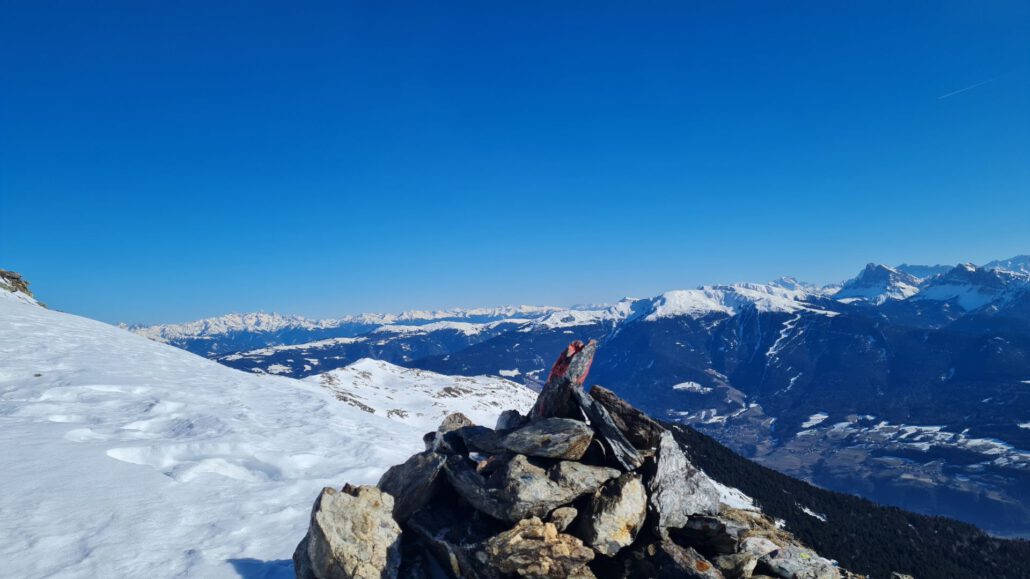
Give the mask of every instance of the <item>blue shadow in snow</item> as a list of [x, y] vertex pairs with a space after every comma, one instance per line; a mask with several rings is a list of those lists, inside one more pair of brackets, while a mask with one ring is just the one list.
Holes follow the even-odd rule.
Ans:
[[294, 569], [292, 560], [273, 560], [265, 561], [249, 558], [242, 559], [231, 559], [227, 560], [233, 567], [241, 579], [295, 579]]

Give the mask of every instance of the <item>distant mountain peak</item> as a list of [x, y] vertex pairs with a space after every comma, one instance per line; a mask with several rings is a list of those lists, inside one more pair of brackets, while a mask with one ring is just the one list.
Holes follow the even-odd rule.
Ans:
[[1003, 270], [1016, 273], [1030, 274], [1030, 255], [1026, 254], [1021, 254], [1008, 259], [1000, 260], [996, 260], [986, 263], [982, 267], [989, 270]]
[[845, 303], [862, 302], [879, 305], [889, 300], [900, 300], [910, 297], [918, 292], [920, 279], [912, 275], [886, 265], [874, 263], [868, 263], [862, 271], [854, 278], [845, 282], [840, 290], [832, 297]]

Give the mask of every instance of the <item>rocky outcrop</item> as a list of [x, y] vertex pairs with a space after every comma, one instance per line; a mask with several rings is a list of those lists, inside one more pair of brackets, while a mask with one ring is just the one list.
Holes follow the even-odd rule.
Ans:
[[363, 487], [342, 493], [327, 488], [315, 503], [310, 530], [294, 556], [298, 578], [376, 577], [502, 579], [519, 577], [628, 579], [632, 577], [730, 579], [765, 576], [798, 579], [856, 578], [809, 550], [758, 510], [739, 510], [720, 504], [717, 485], [691, 462], [668, 430], [609, 391], [595, 386], [588, 394], [582, 389], [595, 347], [575, 342], [561, 354], [530, 416], [509, 412], [500, 417], [496, 430], [474, 424], [463, 415], [449, 415], [437, 430], [426, 436], [427, 450], [388, 470], [379, 481], [379, 490]]
[[377, 579], [396, 576], [400, 565], [400, 528], [392, 516], [394, 504], [391, 496], [372, 486], [352, 487], [348, 485], [339, 491], [333, 488], [325, 487], [314, 503], [308, 534], [298, 546], [293, 556], [297, 577], [307, 579]]

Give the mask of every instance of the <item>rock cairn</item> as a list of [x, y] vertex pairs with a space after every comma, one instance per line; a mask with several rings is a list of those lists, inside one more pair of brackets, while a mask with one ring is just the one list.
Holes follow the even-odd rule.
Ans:
[[720, 503], [718, 486], [690, 462], [671, 432], [606, 389], [595, 386], [587, 393], [583, 388], [597, 344], [574, 342], [560, 355], [529, 416], [505, 410], [494, 429], [474, 424], [462, 414], [449, 415], [435, 432], [425, 435], [426, 450], [389, 469], [376, 486], [325, 488], [314, 504], [309, 531], [293, 555], [298, 579], [465, 578], [476, 579], [527, 578], [624, 578], [633, 577], [725, 579], [769, 577], [819, 579], [856, 577], [803, 546], [758, 510], [734, 509]]

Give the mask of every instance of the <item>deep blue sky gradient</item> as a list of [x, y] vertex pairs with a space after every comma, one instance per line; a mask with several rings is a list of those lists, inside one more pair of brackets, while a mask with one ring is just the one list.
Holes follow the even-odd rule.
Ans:
[[30, 0], [3, 3], [0, 19], [0, 267], [22, 271], [51, 306], [109, 321], [161, 322], [256, 309], [328, 317], [352, 312], [520, 303], [574, 304], [648, 295], [696, 284], [770, 279], [786, 273], [822, 283], [851, 276], [866, 262], [979, 262], [1030, 252], [1030, 2], [514, 2], [54, 2]]

